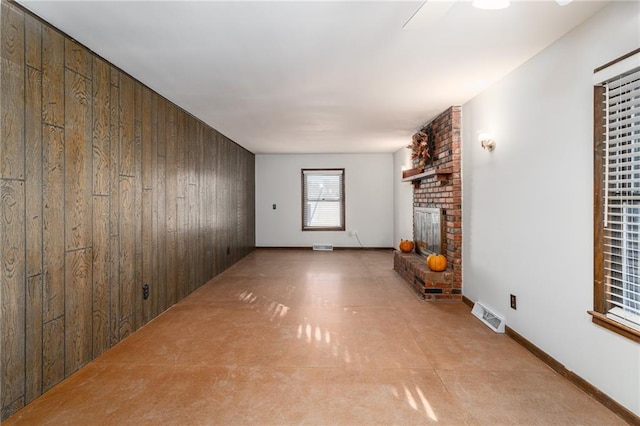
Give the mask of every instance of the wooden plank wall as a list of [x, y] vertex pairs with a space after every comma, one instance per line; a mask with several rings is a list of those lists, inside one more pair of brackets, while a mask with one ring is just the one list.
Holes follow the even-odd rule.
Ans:
[[[0, 43], [2, 96], [0, 100], [0, 213], [1, 400], [3, 420], [253, 250], [255, 245], [254, 222], [254, 155], [48, 25], [31, 16], [15, 4], [2, 0]], [[142, 283], [150, 284], [150, 298], [142, 299]]]

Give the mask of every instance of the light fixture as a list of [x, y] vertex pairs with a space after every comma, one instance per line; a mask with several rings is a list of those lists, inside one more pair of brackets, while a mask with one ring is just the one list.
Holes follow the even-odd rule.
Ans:
[[567, 5], [573, 1], [574, 0], [555, 0], [558, 5], [563, 6]]
[[510, 4], [510, 0], [473, 0], [472, 5], [477, 8], [481, 9], [490, 10], [497, 10], [507, 8]]
[[483, 133], [479, 135], [479, 140], [482, 148], [486, 150], [492, 151], [494, 150], [496, 145], [495, 141], [491, 135], [486, 133]]

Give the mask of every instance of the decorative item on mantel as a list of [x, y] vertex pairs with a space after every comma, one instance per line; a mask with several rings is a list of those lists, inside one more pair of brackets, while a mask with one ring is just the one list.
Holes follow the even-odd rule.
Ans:
[[417, 161], [417, 169], [423, 171], [428, 161], [432, 155], [431, 151], [431, 147], [429, 143], [429, 138], [426, 131], [423, 129], [416, 133], [412, 137], [412, 144], [406, 147], [412, 149], [411, 158], [412, 160]]
[[414, 246], [414, 242], [410, 240], [406, 240], [402, 239], [399, 245], [399, 248], [401, 252], [405, 253], [409, 253], [413, 252]]

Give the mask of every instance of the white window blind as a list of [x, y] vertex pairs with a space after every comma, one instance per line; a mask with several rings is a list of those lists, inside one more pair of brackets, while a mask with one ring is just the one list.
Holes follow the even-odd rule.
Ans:
[[604, 274], [606, 314], [611, 319], [640, 330], [640, 190], [640, 66], [632, 70], [602, 82], [605, 88], [603, 103], [605, 121], [604, 126], [605, 148], [603, 169], [604, 191]]
[[302, 169], [303, 191], [303, 230], [344, 230], [344, 169], [327, 169], [323, 170], [309, 169]]

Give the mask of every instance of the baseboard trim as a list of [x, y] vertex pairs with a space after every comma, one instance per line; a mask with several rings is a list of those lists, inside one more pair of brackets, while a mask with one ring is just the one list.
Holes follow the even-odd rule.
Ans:
[[[555, 371], [603, 405], [615, 414], [631, 425], [640, 426], [640, 417], [617, 402], [578, 375], [569, 370], [561, 363], [525, 338], [507, 325], [505, 327], [505, 334], [529, 351]], [[472, 309], [475, 303], [470, 299], [463, 295], [463, 302]]]
[[256, 249], [265, 250], [312, 250], [312, 246], [260, 246], [256, 246]]
[[462, 301], [468, 306], [472, 309], [473, 309], [475, 303], [470, 299], [463, 295], [462, 297]]
[[508, 326], [505, 326], [505, 333], [514, 340], [541, 360], [558, 373], [620, 417], [631, 425], [640, 425], [640, 417], [636, 415], [625, 407], [620, 404], [588, 382], [573, 372], [567, 369], [564, 365], [536, 346], [514, 330]]
[[[284, 246], [256, 246], [255, 249], [274, 250], [311, 250], [314, 248], [311, 246], [290, 246], [292, 247]], [[381, 250], [385, 251], [390, 250], [395, 250], [391, 247], [361, 247], [357, 246], [349, 247], [342, 246], [338, 247], [334, 246], [333, 249], [334, 251], [341, 250]]]

